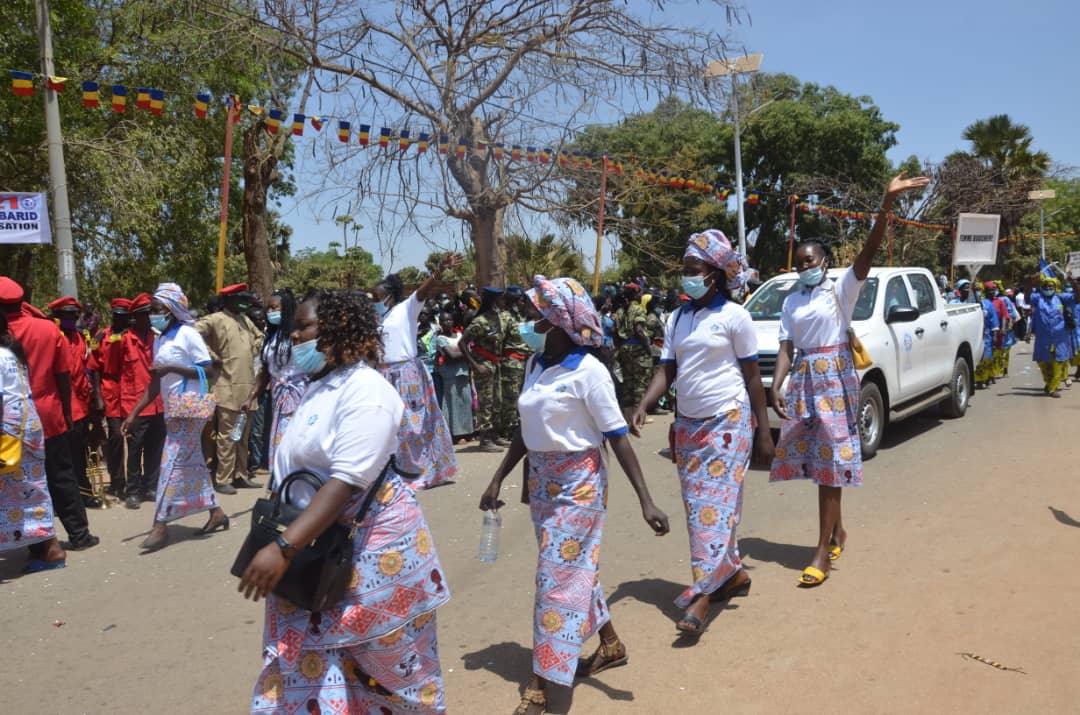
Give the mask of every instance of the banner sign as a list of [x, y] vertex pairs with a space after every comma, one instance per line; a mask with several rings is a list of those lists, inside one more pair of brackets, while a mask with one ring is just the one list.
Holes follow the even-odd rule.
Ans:
[[46, 195], [42, 193], [11, 193], [9, 194], [0, 194], [0, 244], [52, 244]]
[[1070, 252], [1068, 254], [1065, 269], [1066, 274], [1071, 278], [1080, 278], [1080, 252]]
[[1000, 215], [960, 213], [957, 226], [953, 261], [954, 265], [991, 265], [996, 263], [1000, 222]]

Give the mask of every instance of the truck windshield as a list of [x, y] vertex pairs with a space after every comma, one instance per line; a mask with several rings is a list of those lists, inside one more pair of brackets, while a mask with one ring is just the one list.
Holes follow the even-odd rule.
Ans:
[[[789, 293], [798, 286], [795, 280], [769, 282], [759, 288], [749, 299], [744, 306], [755, 321], [772, 321], [780, 319], [783, 303]], [[859, 321], [868, 319], [873, 313], [877, 291], [878, 278], [871, 277], [866, 279], [861, 289], [853, 314], [853, 320]]]

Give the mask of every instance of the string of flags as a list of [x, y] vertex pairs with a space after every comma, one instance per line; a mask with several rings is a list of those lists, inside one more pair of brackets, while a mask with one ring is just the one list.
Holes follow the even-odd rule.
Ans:
[[1053, 239], [1062, 238], [1075, 238], [1079, 234], [1075, 231], [1057, 232], [1040, 234], [1038, 233], [1032, 233], [1020, 234], [1013, 236], [999, 239], [999, 244], [1003, 244], [1007, 242], [1015, 242], [1024, 239], [1036, 239], [1042, 237]]
[[[871, 212], [849, 210], [821, 204], [811, 204], [804, 201], [796, 204], [796, 208], [804, 212], [820, 215], [825, 215], [846, 220], [865, 221], [871, 221], [875, 218], [875, 214]], [[935, 231], [951, 231], [953, 226], [945, 224], [935, 224], [897, 217], [894, 215], [892, 220], [897, 224]]]

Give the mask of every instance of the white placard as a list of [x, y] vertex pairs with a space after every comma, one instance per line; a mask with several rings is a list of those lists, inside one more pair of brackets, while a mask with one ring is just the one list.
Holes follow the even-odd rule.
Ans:
[[991, 265], [996, 263], [1000, 222], [1000, 215], [960, 213], [957, 226], [953, 261], [955, 265]]
[[42, 193], [0, 193], [0, 244], [52, 244], [46, 195]]
[[1080, 278], [1080, 252], [1070, 252], [1067, 257], [1065, 268], [1066, 275], [1071, 278]]

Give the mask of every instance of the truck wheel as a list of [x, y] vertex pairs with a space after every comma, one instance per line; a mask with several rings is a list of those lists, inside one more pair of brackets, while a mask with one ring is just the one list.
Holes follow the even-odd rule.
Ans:
[[875, 455], [883, 435], [886, 418], [884, 408], [884, 401], [877, 385], [871, 381], [862, 385], [858, 412], [857, 416], [860, 435], [863, 459], [870, 459]]
[[970, 375], [967, 361], [962, 358], [958, 358], [955, 363], [949, 385], [949, 397], [941, 403], [943, 415], [948, 418], [960, 418], [964, 416], [969, 405], [971, 392], [970, 387]]

